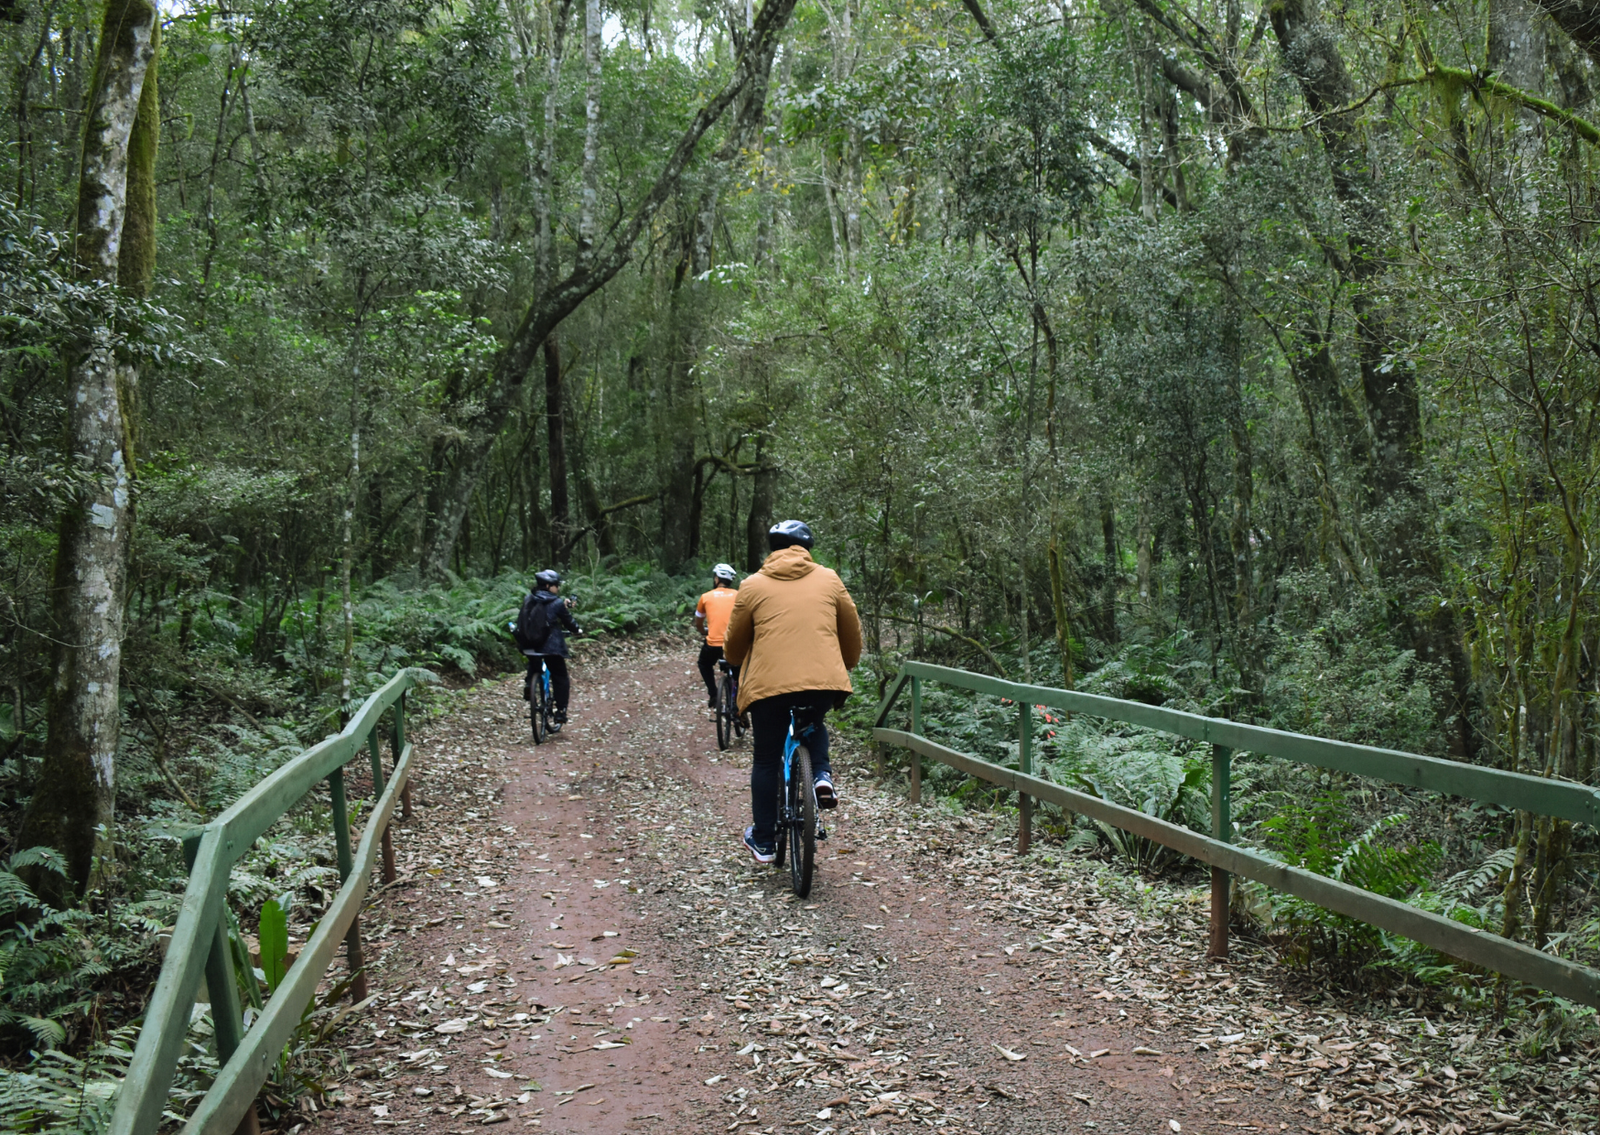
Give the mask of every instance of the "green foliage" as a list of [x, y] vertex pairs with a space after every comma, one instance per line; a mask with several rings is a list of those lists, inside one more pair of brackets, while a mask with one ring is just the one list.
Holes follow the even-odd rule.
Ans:
[[0, 1067], [0, 1130], [38, 1135], [101, 1135], [109, 1130], [116, 1094], [130, 1061], [137, 1030], [129, 1027], [117, 1030], [106, 1042], [93, 1044], [81, 1058], [55, 1049], [38, 1053], [25, 1071]]
[[[1408, 901], [1428, 882], [1443, 856], [1440, 847], [1431, 841], [1417, 843], [1397, 842], [1394, 835], [1410, 820], [1404, 813], [1388, 814], [1360, 830], [1355, 825], [1349, 799], [1340, 791], [1325, 791], [1307, 802], [1285, 797], [1277, 800], [1260, 826], [1268, 848], [1287, 863], [1397, 900]], [[1290, 959], [1304, 964], [1314, 958], [1333, 958], [1352, 968], [1395, 963], [1393, 953], [1379, 953], [1386, 937], [1379, 930], [1296, 897], [1255, 888], [1266, 895], [1269, 928]]]
[[283, 979], [287, 968], [288, 939], [286, 910], [290, 900], [285, 895], [283, 899], [270, 899], [261, 907], [258, 928], [261, 968], [269, 993], [275, 991]]
[[[1199, 756], [1200, 747], [1166, 734], [1117, 726], [1079, 714], [1059, 725], [1047, 767], [1052, 778], [1114, 803], [1171, 823], [1209, 832], [1210, 758]], [[1181, 862], [1182, 856], [1163, 845], [1097, 821], [1085, 821], [1112, 852], [1139, 870], [1160, 871]]]
[[1439, 666], [1421, 663], [1413, 650], [1398, 648], [1386, 632], [1382, 599], [1369, 595], [1338, 600], [1324, 574], [1291, 572], [1277, 582], [1286, 613], [1275, 637], [1263, 698], [1269, 724], [1277, 728], [1358, 743], [1438, 755], [1445, 749], [1438, 709], [1446, 679]]
[[28, 1034], [30, 1044], [42, 1048], [58, 1048], [79, 1032], [97, 1009], [96, 985], [113, 970], [148, 961], [162, 920], [154, 915], [167, 904], [160, 901], [125, 904], [109, 922], [80, 907], [56, 909], [43, 905], [18, 872], [30, 869], [65, 875], [65, 862], [55, 849], [39, 847], [15, 852], [0, 874], [0, 915], [8, 924], [0, 933], [0, 1032]]

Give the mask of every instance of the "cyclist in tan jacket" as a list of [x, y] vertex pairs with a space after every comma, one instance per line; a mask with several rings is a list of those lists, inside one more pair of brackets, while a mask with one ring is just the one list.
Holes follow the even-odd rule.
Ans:
[[773, 526], [767, 535], [770, 552], [759, 572], [745, 579], [731, 612], [723, 647], [725, 659], [740, 667], [739, 711], [749, 713], [753, 732], [751, 787], [753, 823], [744, 833], [744, 844], [759, 863], [770, 863], [775, 857], [776, 820], [782, 784], [782, 755], [792, 709], [796, 711], [799, 728], [814, 727], [809, 742], [818, 808], [833, 808], [837, 803], [828, 756], [828, 736], [824, 720], [825, 712], [842, 704], [852, 690], [849, 673], [859, 661], [862, 647], [860, 622], [855, 605], [837, 573], [812, 561], [813, 533], [804, 523], [788, 519]]

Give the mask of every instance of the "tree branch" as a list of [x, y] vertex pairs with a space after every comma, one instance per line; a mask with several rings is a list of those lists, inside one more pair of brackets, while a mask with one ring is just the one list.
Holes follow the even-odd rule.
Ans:
[[936, 624], [918, 624], [915, 620], [901, 616], [880, 613], [877, 617], [893, 622], [901, 623], [939, 632], [964, 643], [979, 651], [988, 661], [999, 676], [1009, 680], [1009, 673], [985, 644], [974, 638]]
[[[1088, 135], [1091, 144], [1121, 165], [1136, 178], [1141, 177], [1141, 164], [1138, 159], [1097, 132], [1090, 131]], [[1163, 184], [1160, 189], [1163, 198], [1168, 205], [1177, 208], [1178, 204], [1175, 192]]]

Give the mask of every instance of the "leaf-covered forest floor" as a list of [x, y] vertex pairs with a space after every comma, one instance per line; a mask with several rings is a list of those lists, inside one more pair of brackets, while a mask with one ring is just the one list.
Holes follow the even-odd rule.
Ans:
[[331, 1090], [282, 1121], [282, 1130], [452, 1132], [501, 1123], [559, 1133], [740, 1132], [878, 1133], [922, 1125], [948, 1132], [1090, 1130], [1144, 1132], [1593, 1130], [1596, 1092], [1586, 1047], [1546, 1045], [1536, 1058], [1513, 1046], [1486, 1017], [1431, 1003], [1419, 1008], [1339, 992], [1279, 963], [1268, 946], [1238, 940], [1227, 963], [1205, 961], [1205, 887], [1140, 881], [1110, 866], [1040, 847], [1020, 858], [1006, 817], [908, 805], [901, 793], [873, 786], [867, 754], [841, 741], [834, 762], [842, 799], [807, 902], [790, 895], [786, 874], [753, 865], [737, 838], [748, 818], [749, 739], [720, 755], [690, 651], [666, 638], [574, 664], [573, 722], [559, 738], [533, 748], [517, 678], [481, 683], [454, 713], [419, 732], [415, 815], [397, 831], [403, 878], [366, 915], [375, 1002], [349, 1030]]

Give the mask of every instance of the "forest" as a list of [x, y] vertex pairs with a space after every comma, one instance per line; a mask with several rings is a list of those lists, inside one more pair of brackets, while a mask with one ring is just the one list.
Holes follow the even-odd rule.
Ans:
[[[908, 657], [1579, 783], [1600, 783], [1600, 7], [1591, 0], [961, 0], [227, 0], [0, 0], [0, 840], [0, 1047], [15, 1061], [49, 1048], [85, 1056], [137, 1017], [185, 871], [176, 837], [296, 752], [403, 664], [471, 678], [514, 664], [503, 626], [539, 567], [570, 571], [585, 622], [611, 635], [681, 626], [714, 561], [757, 570], [773, 520], [802, 517], [857, 598], [867, 633], [857, 717]], [[1364, 863], [1363, 884], [1575, 959], [1600, 958], [1595, 833], [1564, 821], [1425, 797], [1259, 761], [1236, 788], [1241, 837], [1318, 871]], [[1110, 795], [1204, 825], [1193, 749], [1080, 719], [1062, 725], [1045, 757]], [[1269, 901], [1254, 914], [1305, 963], [1355, 970], [1377, 942], [1335, 917]], [[1384, 945], [1380, 964], [1488, 1014], [1545, 1011], [1512, 988]], [[932, 702], [948, 731], [1006, 760], [990, 707]], [[1052, 819], [1062, 844], [1168, 868], [1063, 814]]]

